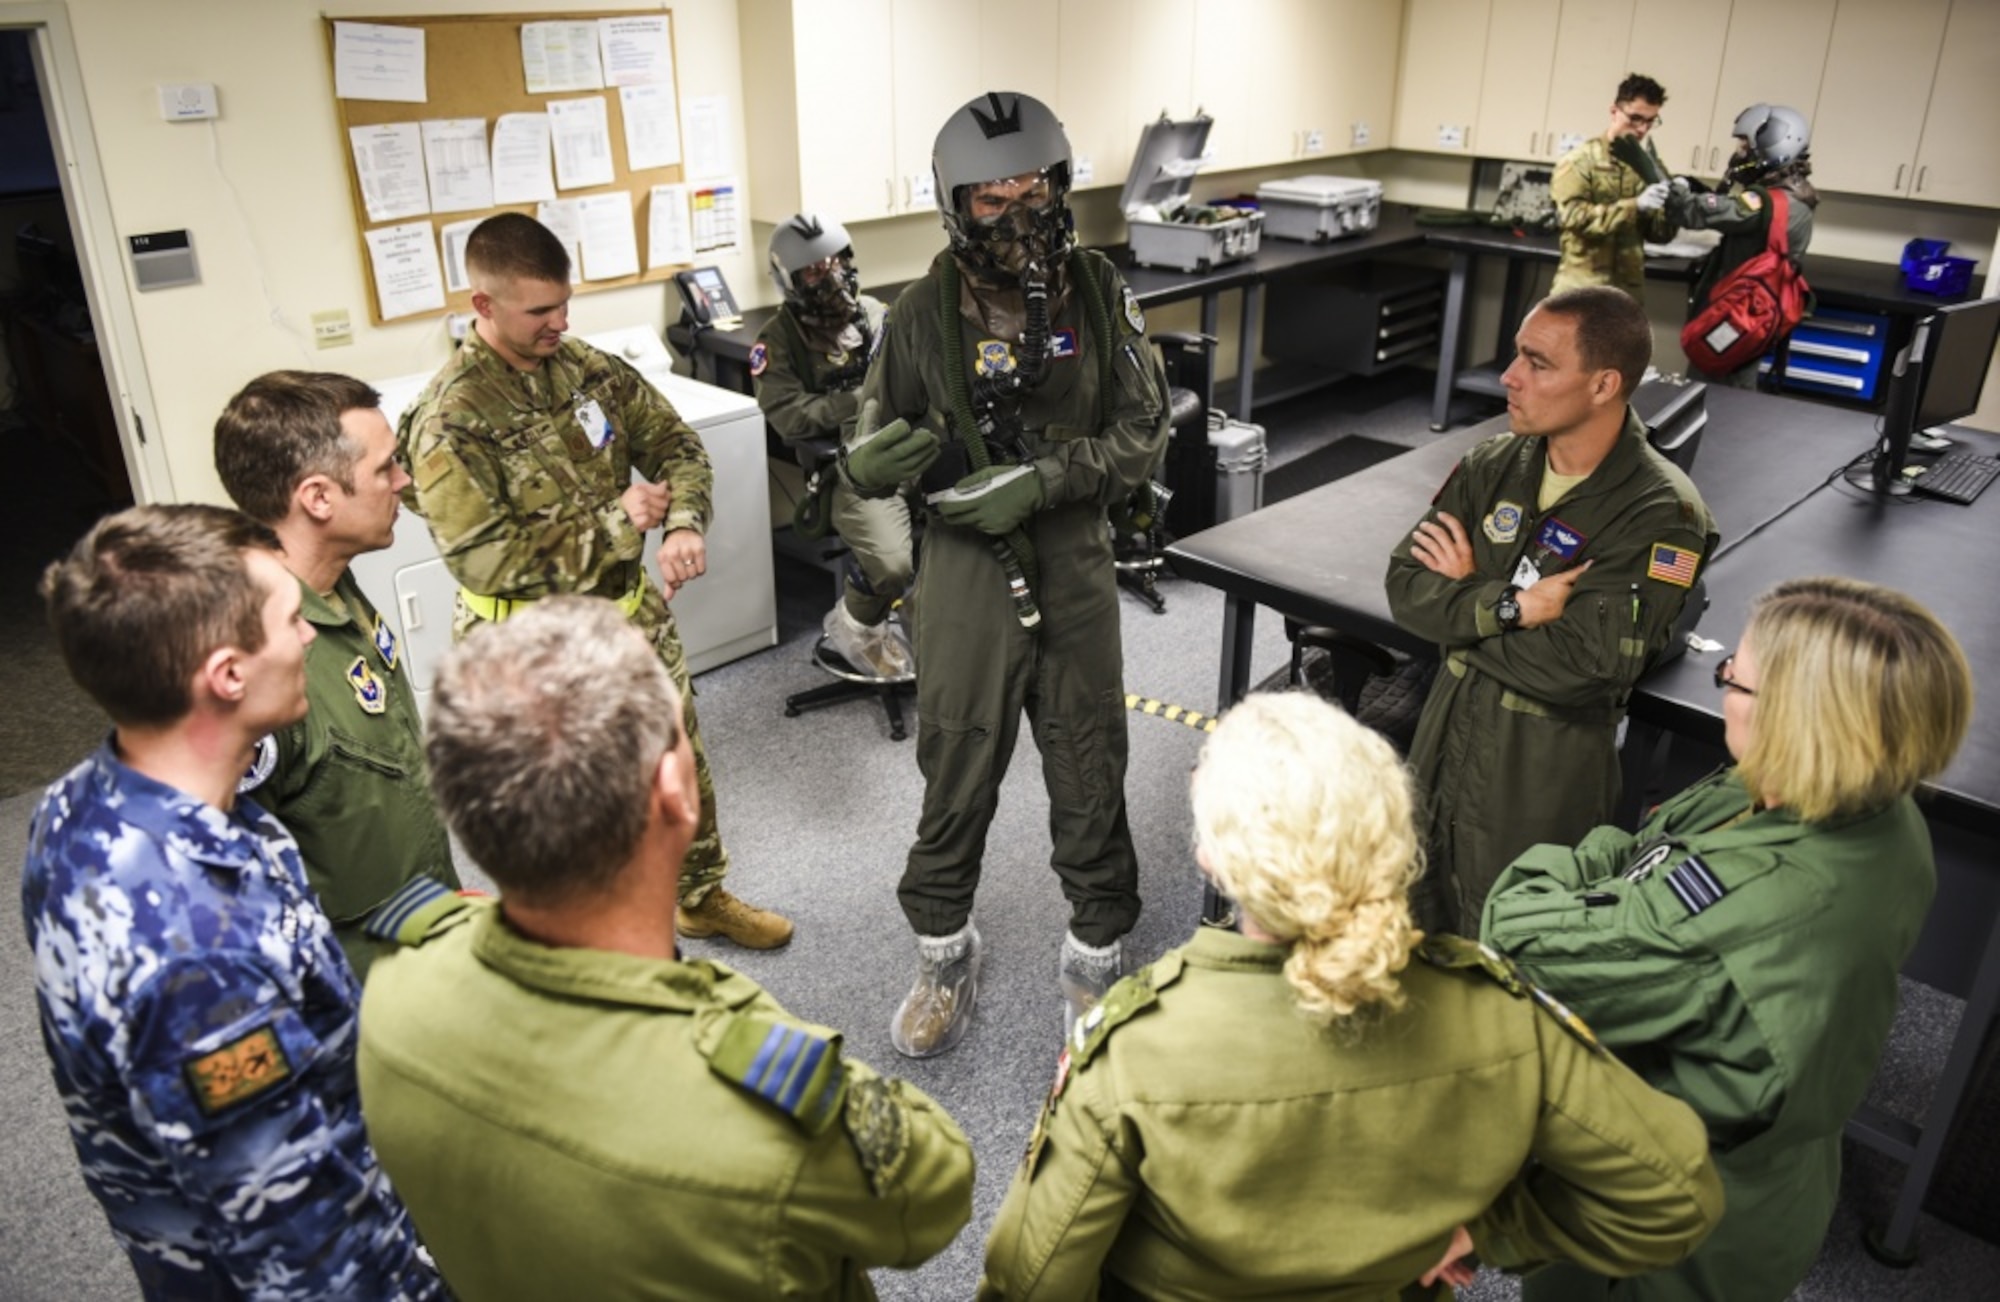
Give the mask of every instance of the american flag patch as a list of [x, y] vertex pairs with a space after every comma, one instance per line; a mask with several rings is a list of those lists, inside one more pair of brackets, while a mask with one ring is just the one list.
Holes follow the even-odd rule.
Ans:
[[1691, 587], [1695, 579], [1700, 557], [1695, 551], [1662, 543], [1652, 544], [1647, 574], [1648, 578], [1675, 584], [1684, 588]]
[[1691, 855], [1665, 874], [1665, 881], [1690, 916], [1697, 915], [1721, 900], [1727, 894], [1727, 889], [1698, 855]]

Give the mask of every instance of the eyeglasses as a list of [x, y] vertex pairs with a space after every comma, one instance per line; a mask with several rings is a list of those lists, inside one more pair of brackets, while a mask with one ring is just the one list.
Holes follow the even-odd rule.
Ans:
[[974, 216], [980, 217], [997, 215], [1010, 205], [1017, 203], [1034, 210], [1045, 208], [1054, 196], [1052, 186], [1045, 172], [1038, 171], [979, 183], [971, 187], [968, 201]]
[[836, 273], [841, 267], [842, 259], [837, 255], [800, 267], [797, 272], [798, 280], [806, 286], [815, 286]]
[[1718, 690], [1739, 692], [1748, 697], [1754, 698], [1756, 694], [1755, 690], [1731, 678], [1729, 673], [1735, 658], [1733, 654], [1716, 665], [1713, 675], [1713, 681]]
[[1614, 106], [1632, 128], [1637, 131], [1646, 132], [1663, 124], [1664, 120], [1663, 115], [1648, 116], [1634, 113], [1621, 106]]

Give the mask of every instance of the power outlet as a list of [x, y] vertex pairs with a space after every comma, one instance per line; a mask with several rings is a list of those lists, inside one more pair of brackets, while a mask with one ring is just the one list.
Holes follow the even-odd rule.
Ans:
[[216, 86], [211, 83], [157, 84], [160, 112], [163, 119], [170, 122], [216, 119], [219, 115]]
[[1073, 184], [1077, 187], [1087, 186], [1094, 182], [1094, 165], [1092, 159], [1088, 156], [1079, 156], [1074, 160], [1073, 171]]
[[316, 348], [323, 350], [351, 345], [353, 341], [352, 322], [345, 308], [313, 313], [311, 317]]
[[1351, 146], [1357, 149], [1365, 147], [1370, 143], [1372, 135], [1370, 124], [1365, 121], [1358, 121], [1351, 124]]
[[1323, 152], [1325, 147], [1324, 134], [1320, 129], [1309, 129], [1304, 134], [1304, 153], [1309, 154], [1315, 154]]

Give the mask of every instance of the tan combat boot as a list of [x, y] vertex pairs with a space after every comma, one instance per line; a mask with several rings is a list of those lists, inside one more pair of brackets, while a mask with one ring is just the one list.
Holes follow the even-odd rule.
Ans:
[[676, 926], [681, 936], [693, 939], [720, 937], [747, 949], [766, 950], [782, 947], [792, 939], [794, 927], [792, 922], [779, 914], [747, 904], [717, 885], [710, 889], [700, 902], [691, 907], [676, 907]]

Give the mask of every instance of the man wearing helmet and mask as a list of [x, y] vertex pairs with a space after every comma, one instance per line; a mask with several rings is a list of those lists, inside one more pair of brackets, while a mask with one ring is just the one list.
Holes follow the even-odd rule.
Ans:
[[[1713, 193], [1695, 193], [1684, 177], [1674, 180], [1665, 211], [1682, 228], [1719, 230], [1723, 238], [1702, 264], [1690, 297], [1690, 319], [1703, 308], [1719, 279], [1766, 249], [1775, 190], [1786, 195], [1788, 247], [1793, 260], [1802, 259], [1810, 240], [1818, 190], [1810, 183], [1809, 128], [1802, 115], [1787, 106], [1758, 103], [1742, 111], [1733, 126], [1736, 144], [1722, 187]], [[1725, 379], [1732, 387], [1756, 388], [1758, 369], [1753, 361]]]
[[1051, 110], [1028, 95], [986, 93], [953, 113], [938, 135], [932, 166], [950, 246], [901, 297], [863, 388], [858, 433], [844, 451], [843, 472], [859, 493], [886, 495], [916, 481], [928, 502], [924, 562], [917, 580], [919, 763], [927, 783], [918, 831], [898, 893], [920, 949], [918, 979], [892, 1019], [892, 1042], [901, 1053], [921, 1058], [949, 1050], [967, 1030], [982, 956], [971, 913], [989, 828], [1024, 710], [1044, 764], [1055, 867], [1072, 910], [1058, 972], [1071, 1019], [1097, 1000], [1122, 971], [1121, 939], [1140, 915], [1136, 861], [1122, 795], [1127, 757], [1119, 615], [1107, 509], [1145, 484], [1168, 435], [1164, 378], [1131, 290], [1104, 256], [1072, 247], [1070, 144]]
[[[751, 351], [749, 366], [761, 410], [780, 437], [793, 446], [813, 439], [845, 440], [853, 435], [859, 407], [858, 391], [881, 337], [887, 308], [879, 300], [859, 293], [851, 243], [843, 225], [803, 212], [778, 226], [769, 246], [769, 272], [783, 297], [783, 309], [766, 324]], [[830, 647], [855, 668], [887, 678], [906, 677], [915, 667], [907, 636], [889, 619], [891, 608], [911, 582], [912, 560], [909, 509], [902, 496], [864, 497], [837, 479], [831, 489], [830, 527], [848, 546], [850, 556], [844, 597], [825, 618], [824, 629]]]

